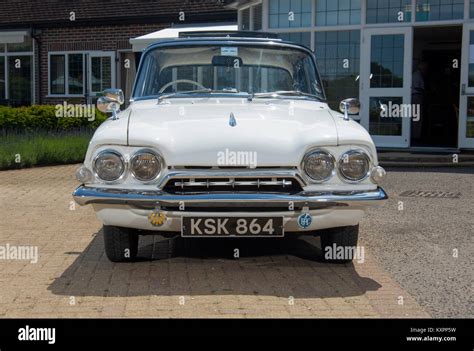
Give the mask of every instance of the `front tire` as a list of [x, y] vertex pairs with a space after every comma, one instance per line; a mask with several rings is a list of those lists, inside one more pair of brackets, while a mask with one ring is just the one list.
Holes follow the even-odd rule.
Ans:
[[328, 229], [320, 236], [321, 242], [323, 261], [330, 263], [347, 263], [352, 261], [354, 257], [338, 257], [337, 252], [333, 249], [342, 250], [344, 253], [351, 252], [353, 255], [356, 251], [357, 243], [358, 241], [359, 225], [351, 226]]
[[131, 229], [112, 226], [103, 226], [104, 240], [105, 249], [106, 255], [111, 262], [132, 262], [136, 260], [138, 249], [138, 245], [139, 237], [137, 232]]

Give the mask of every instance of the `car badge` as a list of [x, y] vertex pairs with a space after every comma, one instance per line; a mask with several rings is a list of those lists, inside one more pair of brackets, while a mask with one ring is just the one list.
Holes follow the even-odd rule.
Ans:
[[237, 124], [235, 117], [233, 113], [230, 114], [229, 124], [231, 127], [235, 127]]
[[167, 218], [165, 214], [159, 210], [155, 210], [149, 214], [148, 218], [150, 223], [154, 226], [159, 227], [157, 226], [162, 226], [166, 221]]
[[298, 218], [298, 225], [301, 229], [305, 229], [309, 228], [312, 222], [312, 217], [311, 215], [307, 213], [302, 213]]

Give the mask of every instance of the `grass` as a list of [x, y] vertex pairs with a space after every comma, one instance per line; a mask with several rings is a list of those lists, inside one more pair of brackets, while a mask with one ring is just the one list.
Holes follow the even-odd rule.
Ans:
[[0, 133], [0, 170], [26, 168], [36, 166], [57, 165], [83, 162], [87, 149], [88, 145], [93, 133], [90, 129], [71, 132], [64, 132], [60, 133], [48, 132], [38, 132], [25, 134], [17, 133]]

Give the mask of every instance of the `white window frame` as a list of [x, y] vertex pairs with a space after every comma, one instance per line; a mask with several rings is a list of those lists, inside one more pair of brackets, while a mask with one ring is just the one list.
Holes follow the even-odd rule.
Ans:
[[[56, 97], [61, 98], [81, 98], [85, 97], [87, 91], [90, 93], [92, 85], [91, 80], [91, 57], [104, 56], [111, 56], [111, 82], [112, 88], [115, 88], [117, 75], [115, 57], [116, 59], [116, 51], [50, 51], [48, 54], [48, 93], [47, 98], [52, 98]], [[83, 58], [83, 94], [69, 94], [69, 55], [73, 55], [75, 54], [82, 54]], [[51, 56], [60, 56], [65, 55], [65, 94], [51, 94]], [[87, 80], [88, 86], [86, 86], [84, 77], [87, 75]], [[88, 68], [88, 72], [86, 72], [86, 67]], [[86, 66], [86, 60], [88, 60], [87, 64]]]

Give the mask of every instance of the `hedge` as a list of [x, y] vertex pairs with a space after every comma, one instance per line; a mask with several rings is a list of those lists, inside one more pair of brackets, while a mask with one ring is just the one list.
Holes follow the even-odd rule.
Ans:
[[95, 117], [94, 121], [90, 121], [85, 117], [56, 117], [56, 106], [52, 105], [33, 105], [33, 106], [13, 108], [11, 107], [0, 106], [0, 130], [6, 132], [10, 131], [23, 132], [27, 133], [40, 130], [53, 131], [68, 131], [88, 128], [95, 129], [104, 121], [108, 118], [106, 115], [95, 109]]

